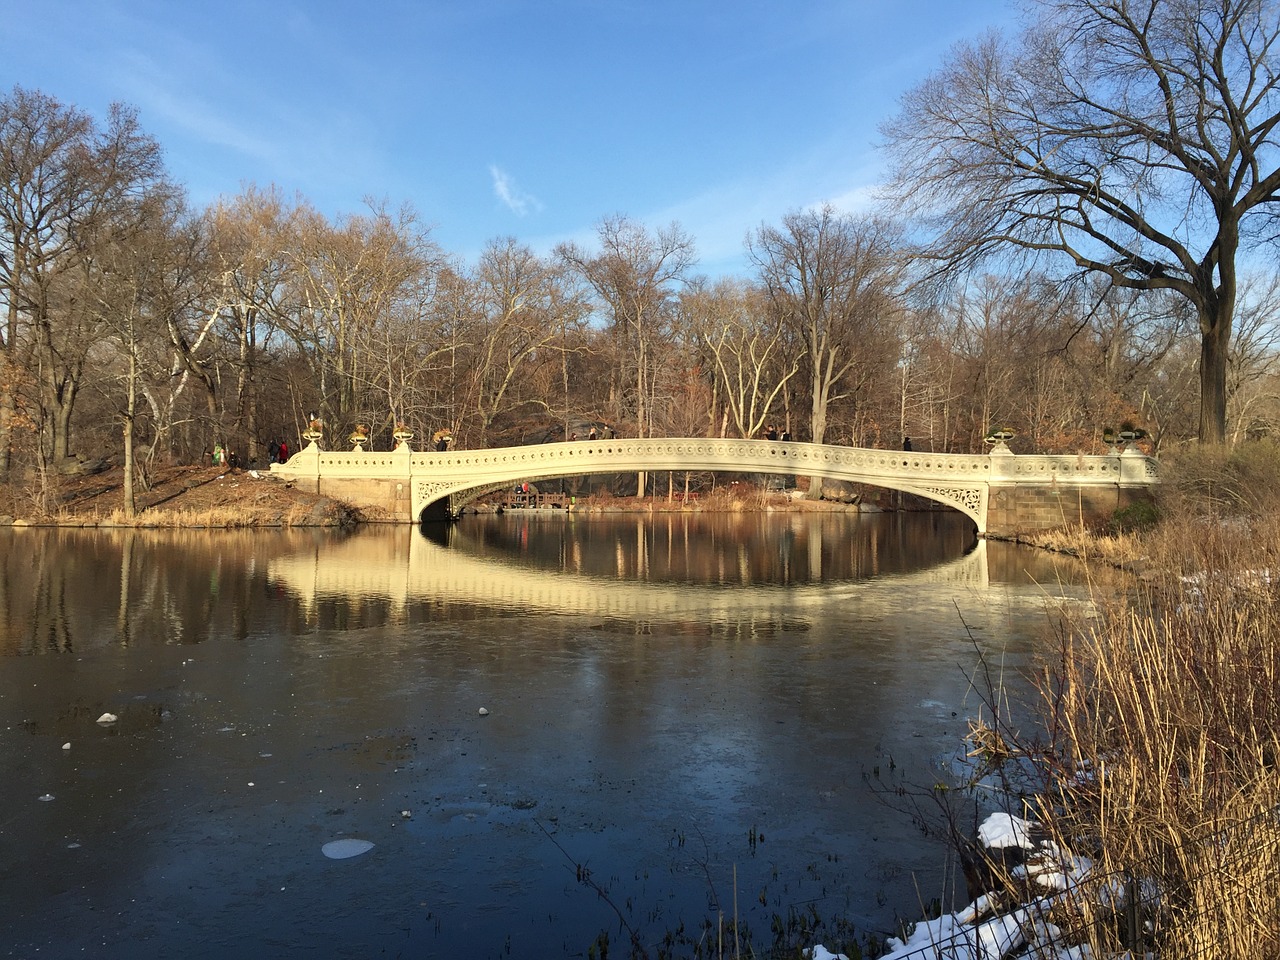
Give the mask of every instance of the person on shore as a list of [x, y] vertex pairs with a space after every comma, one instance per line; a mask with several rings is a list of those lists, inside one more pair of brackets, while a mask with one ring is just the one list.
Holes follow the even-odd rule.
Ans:
[[213, 449], [212, 461], [214, 466], [223, 466], [225, 462], [225, 450], [221, 442], [216, 442]]
[[278, 451], [278, 461], [281, 463], [287, 463], [289, 456], [289, 449], [287, 441], [281, 440]]

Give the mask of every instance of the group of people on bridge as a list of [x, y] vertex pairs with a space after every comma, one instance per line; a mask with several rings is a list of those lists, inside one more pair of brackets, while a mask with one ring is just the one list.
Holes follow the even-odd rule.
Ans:
[[611, 439], [617, 436], [616, 431], [607, 425], [598, 428], [597, 424], [591, 424], [589, 431], [585, 437], [580, 437], [577, 432], [570, 432], [567, 439], [571, 442], [575, 442], [580, 440], [595, 441], [598, 439]]

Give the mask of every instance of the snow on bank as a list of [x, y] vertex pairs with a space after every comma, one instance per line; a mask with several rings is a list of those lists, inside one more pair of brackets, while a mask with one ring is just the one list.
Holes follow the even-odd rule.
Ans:
[[[1054, 842], [1033, 840], [1034, 823], [1006, 813], [990, 814], [979, 829], [978, 840], [989, 850], [1021, 849], [1026, 855], [1025, 864], [1011, 869], [1012, 876], [1029, 878], [1053, 894], [1021, 904], [1017, 909], [998, 914], [998, 898], [993, 894], [985, 894], [963, 909], [932, 920], [919, 922], [905, 939], [887, 938], [888, 951], [880, 960], [990, 960], [1008, 956], [1020, 951], [1044, 960], [1085, 960], [1091, 955], [1086, 947], [1068, 945], [1062, 929], [1048, 920], [1050, 909], [1080, 886], [1091, 865], [1086, 859], [1066, 855]], [[820, 944], [805, 954], [809, 960], [846, 960], [843, 955], [833, 954]]]

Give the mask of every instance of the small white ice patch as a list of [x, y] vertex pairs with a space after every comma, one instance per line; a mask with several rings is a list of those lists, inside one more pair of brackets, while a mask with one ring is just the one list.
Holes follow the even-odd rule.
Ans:
[[361, 855], [372, 849], [376, 844], [366, 840], [348, 838], [329, 842], [323, 845], [322, 851], [325, 856], [331, 859], [345, 859]]

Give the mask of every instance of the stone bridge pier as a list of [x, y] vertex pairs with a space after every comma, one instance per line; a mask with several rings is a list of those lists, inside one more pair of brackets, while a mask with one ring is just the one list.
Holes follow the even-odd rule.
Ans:
[[521, 482], [625, 472], [704, 471], [823, 477], [882, 487], [930, 499], [970, 516], [980, 536], [1010, 538], [1109, 519], [1117, 511], [1149, 496], [1157, 478], [1155, 461], [1132, 449], [1107, 455], [1015, 455], [999, 442], [986, 454], [942, 454], [775, 441], [704, 438], [611, 439], [444, 452], [413, 452], [405, 443], [392, 452], [326, 452], [314, 441], [284, 464], [272, 464], [272, 475], [362, 507], [377, 518], [405, 522], [455, 517], [468, 502]]

